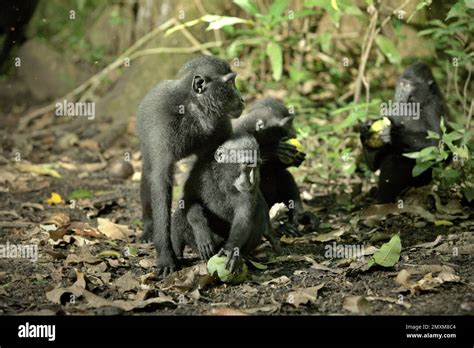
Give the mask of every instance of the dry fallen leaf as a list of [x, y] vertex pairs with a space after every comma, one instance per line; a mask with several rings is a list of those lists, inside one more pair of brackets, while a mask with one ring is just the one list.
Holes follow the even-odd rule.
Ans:
[[309, 262], [312, 264], [311, 267], [313, 269], [327, 271], [338, 274], [343, 272], [343, 270], [339, 269], [333, 269], [326, 266], [322, 264], [318, 263], [313, 259], [305, 255], [304, 260]]
[[135, 233], [125, 225], [121, 225], [113, 223], [106, 219], [98, 218], [98, 230], [110, 239], [115, 240], [121, 240], [128, 241], [128, 238]]
[[243, 312], [249, 314], [261, 313], [261, 312], [269, 314], [273, 313], [279, 310], [280, 309], [280, 305], [275, 304], [271, 304], [269, 305], [264, 305], [266, 306], [252, 308], [244, 309]]
[[460, 282], [460, 277], [454, 274], [454, 270], [450, 267], [446, 266], [442, 266], [440, 271], [438, 265], [434, 265], [439, 273], [438, 276], [433, 276], [433, 272], [430, 272], [424, 275], [420, 280], [416, 281], [411, 281], [411, 275], [416, 273], [416, 269], [412, 272], [408, 270], [404, 269], [399, 272], [395, 280], [399, 284], [403, 286], [398, 291], [404, 291], [409, 290], [413, 294], [420, 292], [430, 291], [436, 288], [446, 282]]
[[142, 259], [139, 261], [139, 265], [143, 268], [146, 269], [150, 269], [155, 265], [155, 261], [152, 259]]
[[81, 248], [81, 252], [79, 255], [75, 254], [69, 254], [64, 262], [65, 266], [68, 266], [72, 264], [84, 263], [93, 264], [97, 264], [103, 261], [93, 256], [88, 249], [84, 248], [82, 250]]
[[207, 263], [202, 263], [189, 267], [184, 268], [180, 270], [169, 275], [163, 282], [162, 288], [163, 290], [170, 289], [175, 289], [186, 292], [204, 288], [207, 285], [215, 281], [213, 279], [208, 273], [207, 268]]
[[311, 236], [311, 241], [327, 242], [328, 241], [340, 239], [338, 238], [343, 235], [346, 231], [344, 228], [341, 228], [341, 229], [333, 231], [328, 233], [322, 234], [320, 234], [316, 236]]
[[30, 202], [25, 202], [20, 205], [21, 209], [30, 208], [42, 211], [44, 211], [44, 206], [38, 203]]
[[66, 259], [66, 255], [64, 253], [57, 251], [45, 249], [44, 252], [50, 255], [54, 260], [65, 259]]
[[244, 316], [248, 314], [240, 310], [226, 307], [219, 307], [217, 308], [213, 308], [205, 314], [211, 315], [224, 316]]
[[49, 215], [43, 220], [42, 224], [47, 225], [53, 225], [57, 228], [59, 228], [67, 226], [70, 224], [70, 216], [67, 214], [61, 212], [57, 212]]
[[411, 304], [407, 303], [406, 300], [402, 300], [394, 298], [388, 297], [379, 297], [367, 296], [366, 299], [368, 301], [380, 301], [392, 303], [396, 303], [396, 304], [404, 306], [407, 309], [411, 308]]
[[140, 284], [138, 280], [134, 278], [131, 272], [132, 271], [128, 271], [114, 282], [115, 285], [120, 288], [120, 291], [124, 292], [139, 288]]
[[284, 284], [290, 282], [290, 279], [286, 276], [283, 275], [283, 276], [266, 281], [260, 284], [265, 286], [267, 285], [274, 284]]
[[442, 235], [438, 235], [434, 241], [432, 242], [423, 243], [412, 246], [411, 248], [432, 248], [439, 244], [443, 237]]
[[367, 300], [364, 296], [346, 296], [343, 300], [343, 308], [351, 312], [351, 313], [360, 314], [365, 314], [370, 312], [370, 306]]
[[318, 292], [324, 285], [323, 283], [313, 287], [299, 289], [295, 291], [289, 292], [286, 302], [296, 307], [304, 304], [313, 303], [316, 301]]
[[100, 238], [104, 237], [97, 229], [91, 226], [87, 223], [81, 222], [72, 222], [68, 228], [68, 230], [74, 232], [74, 234], [78, 235], [95, 237]]
[[418, 216], [422, 218], [427, 221], [434, 223], [436, 219], [434, 215], [422, 207], [417, 205], [406, 205], [400, 208], [397, 203], [389, 203], [387, 204], [378, 204], [372, 205], [362, 210], [361, 215], [361, 220], [367, 226], [371, 227], [377, 224], [377, 222], [384, 220], [389, 215], [398, 215], [404, 213], [414, 216]]
[[160, 296], [152, 298], [145, 300], [135, 300], [129, 301], [121, 300], [111, 301], [96, 295], [89, 291], [85, 290], [83, 293], [83, 295], [87, 301], [90, 308], [97, 308], [109, 306], [113, 307], [117, 307], [122, 309], [126, 311], [131, 311], [135, 309], [142, 309], [150, 305], [155, 304], [160, 304], [176, 306], [176, 302], [170, 297], [160, 293]]
[[65, 234], [67, 235], [63, 235], [62, 238], [60, 238], [56, 240], [49, 238], [48, 241], [49, 244], [55, 247], [62, 247], [70, 244], [74, 242], [74, 238], [72, 236]]
[[402, 269], [397, 275], [396, 279], [395, 280], [397, 283], [408, 288], [410, 287], [410, 284], [411, 276], [410, 272], [405, 269]]
[[20, 171], [20, 172], [24, 172], [33, 173], [41, 175], [46, 175], [51, 176], [57, 178], [61, 178], [61, 175], [54, 169], [58, 165], [45, 163], [46, 164], [34, 164], [23, 162], [17, 162], [15, 165], [16, 169]]
[[[52, 302], [57, 304], [61, 304], [61, 299], [64, 294], [72, 294], [76, 298], [80, 297], [84, 293], [86, 285], [86, 282], [84, 277], [84, 273], [79, 271], [75, 270], [77, 279], [75, 283], [72, 286], [65, 288], [60, 287], [52, 290], [46, 293], [46, 298]], [[71, 297], [68, 299], [70, 300], [73, 298]]]
[[309, 234], [299, 237], [283, 236], [279, 239], [282, 243], [291, 245], [297, 242], [304, 243], [308, 243], [316, 241], [317, 242], [325, 242], [333, 240], [338, 240], [340, 236], [341, 236], [347, 231], [343, 228], [327, 233], [315, 235], [313, 234]]
[[463, 208], [461, 203], [459, 199], [450, 199], [446, 205], [443, 205], [439, 196], [436, 192], [432, 191], [431, 190], [430, 195], [434, 198], [435, 202], [436, 210], [441, 213], [452, 215], [462, 214], [463, 212]]

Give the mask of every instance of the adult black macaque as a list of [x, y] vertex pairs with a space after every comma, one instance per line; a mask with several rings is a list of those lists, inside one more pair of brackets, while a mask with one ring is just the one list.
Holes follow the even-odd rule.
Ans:
[[0, 70], [2, 70], [11, 50], [15, 45], [19, 46], [26, 40], [25, 31], [29, 21], [33, 15], [39, 0], [25, 0], [21, 1], [13, 0], [4, 0], [0, 5], [0, 35], [5, 35], [2, 48], [0, 52]]
[[262, 164], [260, 168], [261, 183], [260, 188], [269, 207], [277, 203], [285, 203], [289, 208], [289, 224], [282, 225], [278, 232], [284, 234], [301, 234], [294, 224], [299, 223], [306, 225], [302, 233], [313, 231], [317, 228], [318, 221], [314, 214], [305, 211], [300, 197], [300, 192], [292, 175], [286, 168], [293, 166], [298, 166], [304, 161], [305, 154], [297, 150], [295, 146], [284, 142], [288, 139], [297, 137], [293, 125], [294, 117], [280, 100], [272, 98], [264, 98], [253, 103], [242, 117], [232, 121], [233, 128], [235, 134], [251, 134], [257, 139], [262, 155]]
[[143, 240], [152, 240], [159, 255], [157, 266], [157, 274], [164, 277], [176, 269], [176, 257], [171, 246], [170, 231], [172, 188], [175, 161], [193, 154], [199, 155], [212, 151], [231, 136], [232, 130], [230, 118], [239, 117], [243, 109], [243, 100], [235, 85], [236, 75], [225, 61], [212, 56], [201, 56], [190, 61], [183, 66], [178, 74], [178, 79], [161, 82], [149, 92], [139, 106], [137, 124], [143, 162], [141, 189], [144, 229]]
[[269, 209], [259, 189], [259, 165], [261, 161], [259, 155], [259, 147], [254, 137], [246, 135], [230, 139], [218, 148], [217, 152], [208, 152], [206, 156], [201, 156], [195, 163], [184, 185], [182, 199], [172, 218], [172, 231], [171, 236], [174, 252], [178, 257], [182, 257], [183, 249], [185, 245], [192, 247], [200, 256], [203, 260], [207, 260], [219, 251], [227, 256], [226, 267], [232, 272], [238, 271], [241, 263], [241, 257], [253, 251], [261, 242], [263, 235], [267, 238], [275, 249], [279, 251], [278, 243], [272, 235], [268, 213]]
[[379, 203], [393, 202], [405, 188], [427, 185], [431, 180], [431, 169], [416, 177], [412, 177], [412, 170], [416, 163], [415, 159], [405, 158], [402, 154], [421, 150], [429, 146], [437, 145], [437, 139], [427, 139], [428, 131], [440, 133], [440, 123], [441, 117], [446, 116], [446, 109], [442, 95], [436, 83], [429, 66], [422, 62], [418, 62], [408, 67], [397, 83], [395, 94], [395, 102], [402, 106], [411, 104], [420, 113], [389, 115], [390, 125], [382, 138], [383, 145], [378, 148], [373, 148], [368, 145], [367, 141], [371, 135], [370, 129], [371, 122], [363, 123], [360, 128], [360, 135], [363, 146], [364, 156], [369, 167], [373, 172], [380, 168], [380, 174], [376, 198]]

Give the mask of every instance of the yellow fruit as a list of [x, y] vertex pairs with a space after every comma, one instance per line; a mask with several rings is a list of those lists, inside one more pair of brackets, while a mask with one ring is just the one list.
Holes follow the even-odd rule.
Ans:
[[391, 124], [390, 120], [386, 117], [384, 117], [381, 119], [376, 121], [372, 124], [370, 128], [371, 136], [367, 139], [365, 143], [370, 147], [373, 148], [378, 148], [382, 146], [383, 144], [383, 140], [381, 139], [381, 135], [387, 127], [389, 127]]
[[238, 273], [232, 273], [225, 268], [225, 263], [228, 257], [224, 256], [219, 256], [215, 255], [209, 259], [207, 263], [207, 267], [209, 274], [215, 278], [220, 280], [225, 283], [236, 284], [242, 283], [246, 279], [248, 270], [247, 266], [243, 261], [240, 269]]
[[298, 139], [294, 138], [292, 138], [288, 140], [287, 139], [286, 143], [290, 144], [294, 146], [295, 146], [298, 151], [302, 152], [303, 148], [301, 143], [300, 143]]
[[366, 144], [373, 149], [381, 147], [383, 144], [383, 142], [379, 135], [379, 133], [374, 133], [370, 136], [371, 137], [367, 139]]
[[381, 119], [376, 121], [371, 125], [370, 130], [371, 132], [378, 133], [382, 131], [387, 127], [391, 125], [391, 124], [390, 120], [386, 117], [384, 117]]
[[50, 198], [46, 200], [47, 204], [53, 205], [54, 204], [58, 204], [62, 203], [62, 198], [59, 193], [53, 192], [52, 193]]

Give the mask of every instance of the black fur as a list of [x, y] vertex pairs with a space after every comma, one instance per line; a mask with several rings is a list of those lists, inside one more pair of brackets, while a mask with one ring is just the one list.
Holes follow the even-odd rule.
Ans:
[[361, 126], [360, 133], [364, 156], [369, 167], [373, 172], [380, 168], [380, 174], [376, 200], [381, 203], [392, 202], [399, 196], [401, 192], [410, 187], [427, 185], [431, 180], [431, 170], [426, 171], [418, 177], [412, 177], [412, 170], [417, 161], [402, 156], [402, 154], [421, 150], [429, 146], [434, 146], [438, 143], [436, 139], [426, 139], [428, 130], [440, 134], [440, 118], [447, 115], [443, 97], [428, 65], [421, 61], [410, 66], [402, 75], [397, 83], [394, 101], [398, 103], [419, 103], [420, 107], [419, 120], [412, 117], [389, 116], [391, 123], [389, 136], [384, 139], [384, 145], [376, 149], [371, 148], [364, 143], [370, 134], [369, 130], [371, 123], [366, 123]]
[[0, 71], [8, 59], [11, 49], [15, 46], [20, 46], [26, 39], [25, 34], [26, 28], [37, 6], [38, 0], [24, 0], [20, 1], [14, 0], [7, 0], [1, 2], [0, 19], [0, 35], [5, 35], [3, 46], [0, 52]]
[[268, 207], [259, 189], [259, 170], [258, 166], [260, 161], [257, 142], [252, 136], [239, 136], [224, 143], [219, 149], [219, 153], [228, 153], [228, 151], [245, 150], [253, 154], [252, 161], [244, 161], [241, 157], [238, 163], [221, 163], [216, 160], [215, 153], [209, 153], [205, 156], [201, 156], [195, 163], [184, 185], [183, 196], [180, 202], [183, 206], [177, 208], [172, 218], [172, 243], [175, 254], [181, 257], [185, 245], [191, 246], [200, 256], [204, 260], [210, 259], [220, 248], [227, 254], [229, 269], [234, 272], [240, 265], [240, 256], [250, 253], [260, 244], [262, 236], [266, 236], [278, 251], [277, 241], [272, 237], [268, 213]]
[[192, 154], [200, 155], [206, 152], [213, 151], [222, 143], [229, 138], [232, 132], [230, 117], [238, 117], [243, 109], [243, 101], [234, 83], [235, 75], [227, 63], [218, 58], [210, 56], [201, 56], [185, 64], [178, 75], [178, 79], [161, 82], [147, 94], [139, 106], [137, 122], [138, 134], [140, 140], [143, 165], [141, 187], [141, 196], [143, 211], [144, 229], [143, 240], [152, 239], [159, 254], [158, 265], [158, 274], [165, 276], [176, 269], [176, 258], [172, 249], [170, 237], [170, 221], [174, 165], [176, 161]]
[[[289, 216], [291, 225], [286, 225], [278, 232], [294, 234], [299, 234], [298, 230], [294, 228], [294, 223], [299, 222], [308, 225], [304, 232], [314, 231], [317, 226], [317, 218], [309, 212], [305, 212], [300, 196], [300, 192], [292, 175], [287, 169], [291, 165], [298, 166], [304, 160], [304, 156], [297, 158], [298, 154], [302, 154], [292, 145], [286, 144], [285, 140], [296, 137], [296, 133], [293, 126], [294, 117], [280, 100], [269, 98], [264, 98], [253, 103], [242, 117], [232, 121], [233, 128], [235, 134], [250, 134], [256, 137], [261, 149], [263, 163], [260, 169], [261, 179], [260, 188], [269, 207], [277, 203], [284, 203], [290, 207]], [[284, 163], [281, 159], [282, 155], [296, 160]]]

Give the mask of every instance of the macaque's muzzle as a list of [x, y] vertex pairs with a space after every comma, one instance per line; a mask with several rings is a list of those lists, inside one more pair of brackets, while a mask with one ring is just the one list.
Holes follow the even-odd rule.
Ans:
[[234, 181], [234, 186], [238, 191], [243, 193], [251, 191], [255, 186], [256, 179], [255, 178], [255, 171], [259, 169], [248, 167], [243, 171], [242, 171], [238, 178]]
[[411, 84], [408, 80], [402, 79], [401, 79], [397, 85], [395, 95], [395, 101], [398, 102], [407, 102], [413, 90], [413, 88]]

